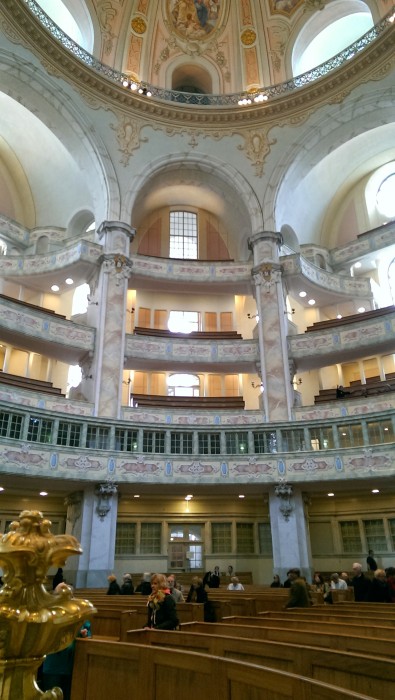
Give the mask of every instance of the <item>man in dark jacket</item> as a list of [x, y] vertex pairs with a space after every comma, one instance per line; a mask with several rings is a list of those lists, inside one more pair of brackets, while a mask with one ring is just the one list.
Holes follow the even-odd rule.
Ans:
[[356, 602], [364, 602], [368, 600], [370, 588], [370, 583], [369, 579], [365, 577], [362, 571], [362, 565], [359, 563], [354, 563], [352, 567], [354, 574], [350, 584], [354, 589], [354, 598]]

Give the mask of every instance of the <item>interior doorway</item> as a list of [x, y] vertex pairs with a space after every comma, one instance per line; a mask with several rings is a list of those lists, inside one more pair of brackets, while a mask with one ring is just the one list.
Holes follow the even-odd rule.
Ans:
[[202, 535], [203, 531], [203, 525], [195, 524], [169, 524], [168, 568], [169, 571], [184, 571], [186, 572], [203, 569], [203, 539]]

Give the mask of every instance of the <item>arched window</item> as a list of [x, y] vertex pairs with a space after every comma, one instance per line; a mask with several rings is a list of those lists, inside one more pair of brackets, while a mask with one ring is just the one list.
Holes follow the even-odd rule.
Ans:
[[192, 374], [183, 374], [180, 373], [171, 375], [168, 379], [168, 396], [187, 396], [192, 397], [200, 395], [200, 387], [199, 376]]
[[346, 3], [335, 0], [331, 4], [326, 6], [325, 12], [319, 12], [314, 14], [310, 21], [305, 24], [295, 43], [292, 56], [292, 65], [293, 75], [299, 75], [325, 62], [330, 58], [349, 46], [360, 37], [364, 35], [374, 24], [370, 11], [366, 3], [359, 0], [350, 0]]
[[[70, 4], [70, 0], [57, 0], [55, 3], [54, 0], [36, 0], [42, 9], [58, 27], [74, 41], [89, 52], [91, 53], [93, 49], [93, 26], [88, 12], [84, 2], [80, 0], [74, 1]], [[68, 9], [69, 3], [73, 12]]]
[[390, 219], [395, 218], [395, 171], [383, 180], [377, 192], [376, 198], [376, 202], [379, 212]]
[[72, 304], [72, 310], [71, 314], [72, 316], [86, 313], [88, 305], [88, 296], [90, 292], [90, 288], [88, 284], [85, 283], [77, 287], [74, 292]]

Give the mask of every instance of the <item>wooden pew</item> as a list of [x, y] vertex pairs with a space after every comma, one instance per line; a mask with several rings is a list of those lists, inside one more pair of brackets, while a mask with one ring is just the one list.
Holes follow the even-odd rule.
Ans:
[[393, 693], [395, 674], [395, 660], [373, 657], [366, 655], [344, 652], [297, 644], [244, 639], [209, 634], [205, 635], [183, 631], [182, 634], [158, 630], [155, 634], [140, 630], [128, 633], [127, 642], [191, 651], [240, 660], [240, 661], [262, 665], [315, 679], [328, 683], [335, 683], [345, 689], [360, 692], [368, 692], [371, 696], [380, 700], [387, 700]]
[[221, 410], [225, 409], [234, 410], [240, 410], [244, 408], [245, 404], [242, 396], [215, 397], [199, 396], [194, 397], [180, 396], [170, 396], [149, 394], [141, 394], [131, 393], [130, 398], [134, 405], [140, 407], [172, 408], [193, 409], [199, 410], [202, 409]]
[[313, 325], [306, 328], [306, 332], [321, 331], [330, 328], [338, 328], [342, 326], [360, 322], [364, 322], [368, 319], [375, 319], [394, 312], [394, 306], [390, 306], [384, 308], [371, 310], [360, 313], [345, 316], [340, 319], [328, 319], [316, 322]]
[[0, 294], [0, 300], [2, 299], [24, 307], [28, 310], [30, 309], [36, 311], [42, 312], [46, 314], [50, 314], [62, 319], [66, 319], [66, 316], [58, 313], [50, 309], [24, 301], [8, 296], [4, 294]]
[[[127, 610], [121, 606], [122, 600], [118, 606], [116, 603], [104, 606], [101, 602], [95, 601], [94, 604], [97, 610], [97, 614], [93, 618], [91, 622], [92, 632], [93, 636], [110, 638], [114, 640], [125, 641], [127, 631], [139, 629], [143, 628], [147, 622], [147, 610], [146, 601], [142, 601], [140, 605], [133, 606], [128, 600]], [[180, 623], [200, 622], [204, 622], [204, 606], [201, 604], [189, 603], [177, 603], [177, 613]]]
[[166, 329], [162, 329], [150, 328], [135, 326], [134, 331], [135, 335], [153, 336], [160, 337], [180, 339], [199, 339], [212, 340], [210, 339], [219, 340], [242, 340], [242, 335], [236, 331], [193, 331], [190, 333], [186, 333], [172, 332]]
[[[303, 615], [304, 609], [300, 608], [299, 610], [293, 609], [287, 610], [284, 619], [287, 623], [290, 619], [301, 621], [314, 621], [315, 624], [319, 624], [322, 622], [329, 622], [343, 626], [345, 624], [362, 624], [366, 627], [375, 626], [395, 628], [395, 613], [390, 617], [384, 614], [380, 616], [374, 615], [374, 613], [366, 614], [362, 617], [357, 615], [335, 614], [335, 611], [331, 612], [324, 611], [320, 612], [316, 611], [313, 615], [308, 611]], [[267, 619], [279, 618], [279, 612], [267, 612], [259, 613], [259, 617], [263, 617]]]
[[[257, 617], [234, 617], [226, 618], [222, 621], [234, 625], [265, 626], [276, 627], [292, 629], [298, 631], [302, 630], [310, 632], [317, 631], [317, 622], [313, 619], [296, 619], [291, 616], [286, 614], [268, 617], [264, 614]], [[319, 626], [320, 632], [324, 635], [327, 633], [335, 634], [337, 631], [351, 635], [375, 637], [384, 636], [390, 638], [395, 642], [395, 631], [390, 628], [382, 627], [378, 624], [368, 628], [363, 619], [355, 620], [350, 623], [341, 623], [326, 621], [320, 622]]]
[[62, 392], [60, 388], [53, 387], [51, 382], [44, 381], [7, 373], [0, 370], [0, 383], [11, 385], [15, 387], [51, 394], [55, 394], [61, 396], [65, 396]]
[[284, 620], [280, 626], [270, 626], [270, 621], [263, 625], [249, 625], [251, 618], [247, 618], [245, 624], [217, 623], [189, 623], [181, 626], [181, 631], [190, 631], [196, 633], [232, 636], [240, 638], [246, 638], [252, 640], [258, 639], [281, 642], [287, 642], [295, 643], [295, 639], [301, 645], [308, 645], [333, 649], [341, 651], [345, 651], [395, 659], [395, 653], [394, 636], [392, 630], [385, 628], [381, 637], [368, 636], [368, 630], [366, 636], [353, 636], [347, 631], [338, 626], [336, 632], [321, 632], [321, 625], [316, 625], [314, 630], [297, 629], [287, 626]]
[[205, 697], [214, 697], [223, 700], [293, 700], [371, 700], [372, 696], [351, 692], [332, 685], [275, 669], [199, 653], [181, 651], [177, 649], [156, 648], [144, 645], [88, 639], [90, 640], [77, 640], [76, 645], [71, 700], [100, 700], [113, 697], [132, 698], [136, 700], [172, 700], [187, 694], [189, 700], [201, 700]]

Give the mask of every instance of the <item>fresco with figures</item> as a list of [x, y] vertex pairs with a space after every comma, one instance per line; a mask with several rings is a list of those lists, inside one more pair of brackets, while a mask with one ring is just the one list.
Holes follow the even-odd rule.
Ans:
[[168, 0], [168, 15], [172, 25], [177, 32], [187, 39], [203, 39], [213, 32], [218, 24], [224, 0]]

